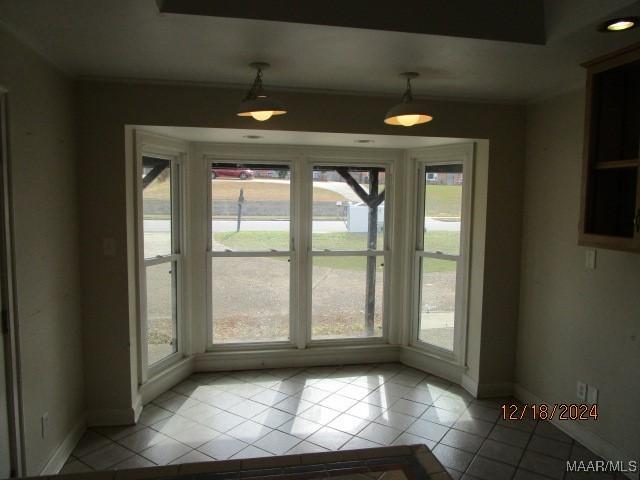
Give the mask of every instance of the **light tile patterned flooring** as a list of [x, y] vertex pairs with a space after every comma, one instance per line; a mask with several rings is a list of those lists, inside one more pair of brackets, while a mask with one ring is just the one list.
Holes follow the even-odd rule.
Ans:
[[454, 479], [517, 480], [574, 479], [564, 471], [567, 459], [588, 460], [598, 458], [548, 422], [501, 420], [499, 406], [510, 399], [475, 400], [457, 385], [400, 364], [299, 368], [195, 374], [145, 406], [137, 425], [125, 427], [105, 427], [88, 429], [61, 473], [83, 472], [93, 470], [120, 469], [169, 464], [372, 447], [381, 445], [426, 444], [449, 471]]

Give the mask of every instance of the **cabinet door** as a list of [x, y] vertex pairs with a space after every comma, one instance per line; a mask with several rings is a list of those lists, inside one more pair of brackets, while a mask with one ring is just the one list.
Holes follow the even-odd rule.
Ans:
[[598, 247], [634, 251], [640, 251], [640, 215], [640, 182], [639, 178], [640, 162], [640, 49], [637, 53], [626, 52], [621, 56], [612, 56], [602, 61], [589, 64], [589, 75], [587, 85], [587, 115], [583, 175], [583, 197], [579, 243]]
[[636, 202], [638, 178], [638, 167], [626, 167], [624, 168], [593, 168], [589, 175], [585, 228], [585, 233], [631, 239], [635, 233], [634, 224], [637, 208]]
[[640, 166], [637, 170], [636, 185], [636, 208], [634, 218], [634, 233], [633, 250], [640, 252]]

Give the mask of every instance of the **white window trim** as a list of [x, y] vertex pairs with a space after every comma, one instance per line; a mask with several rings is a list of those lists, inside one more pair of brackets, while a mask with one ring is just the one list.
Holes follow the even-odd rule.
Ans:
[[[185, 299], [187, 274], [185, 261], [188, 250], [188, 238], [186, 234], [186, 214], [187, 186], [186, 177], [188, 144], [178, 140], [144, 132], [135, 131], [135, 162], [134, 166], [136, 243], [137, 293], [137, 318], [139, 383], [143, 384], [172, 365], [180, 361], [188, 351], [187, 343], [189, 328], [185, 319], [186, 304]], [[179, 252], [164, 256], [145, 260], [144, 252], [142, 166], [143, 156], [151, 156], [168, 160], [178, 167], [178, 196], [172, 196], [173, 222], [172, 228], [178, 235]], [[176, 297], [176, 321], [177, 351], [153, 365], [148, 365], [146, 338], [147, 329], [146, 314], [146, 267], [163, 263], [176, 263], [178, 267]]]
[[[293, 158], [285, 159], [277, 156], [247, 155], [205, 154], [203, 158], [207, 197], [204, 223], [207, 233], [205, 261], [206, 265], [206, 295], [205, 318], [207, 341], [206, 348], [210, 351], [270, 349], [292, 348], [296, 346], [298, 334], [298, 322], [296, 321], [299, 301], [297, 296], [298, 260], [296, 244], [297, 221], [296, 208], [297, 204], [294, 200], [298, 175], [296, 164]], [[257, 165], [261, 164], [280, 165], [289, 167], [291, 172], [290, 193], [290, 221], [289, 250], [277, 251], [241, 251], [229, 252], [212, 250], [211, 208], [212, 202], [211, 177], [210, 172], [213, 162], [241, 163], [245, 165]], [[289, 256], [290, 271], [289, 294], [289, 340], [279, 341], [250, 342], [214, 343], [213, 334], [212, 275], [211, 258], [219, 258], [276, 257]]]
[[[411, 150], [409, 154], [414, 164], [413, 169], [416, 180], [416, 194], [413, 201], [417, 203], [416, 216], [414, 221], [415, 237], [412, 243], [412, 300], [410, 345], [430, 355], [453, 364], [464, 366], [466, 362], [466, 348], [468, 325], [468, 310], [470, 271], [470, 250], [472, 215], [474, 152], [474, 143]], [[460, 255], [435, 254], [421, 250], [423, 239], [424, 207], [425, 183], [424, 170], [427, 165], [440, 165], [461, 162], [463, 166], [463, 181], [462, 214], [460, 241]], [[453, 352], [419, 340], [420, 315], [421, 275], [420, 269], [422, 257], [457, 260], [456, 274], [457, 280], [454, 325], [454, 344]]]
[[[310, 243], [305, 250], [306, 280], [306, 314], [305, 319], [306, 333], [305, 344], [310, 347], [317, 346], [327, 346], [385, 344], [389, 342], [389, 329], [391, 309], [390, 300], [391, 289], [389, 283], [392, 266], [392, 252], [391, 248], [393, 221], [394, 197], [394, 183], [393, 173], [394, 161], [382, 158], [378, 160], [367, 158], [347, 156], [337, 158], [333, 156], [327, 157], [314, 155], [307, 157], [306, 167], [307, 179], [311, 179], [314, 166], [334, 166], [380, 167], [385, 169], [385, 208], [383, 249], [374, 251], [314, 251]], [[382, 336], [378, 337], [320, 339], [312, 339], [312, 267], [313, 257], [319, 256], [364, 256], [383, 257], [384, 266], [383, 275], [383, 303]], [[312, 235], [312, 226], [313, 190], [311, 180], [303, 183], [303, 197], [308, 205], [306, 220], [307, 234], [305, 238], [311, 241]]]
[[[307, 243], [311, 236], [312, 191], [307, 180], [311, 178], [312, 164], [328, 165], [377, 166], [387, 168], [385, 204], [394, 205], [393, 173], [395, 164], [403, 158], [403, 151], [395, 149], [341, 148], [276, 145], [257, 145], [210, 143], [198, 143], [194, 157], [201, 159], [195, 165], [204, 179], [206, 208], [202, 210], [202, 220], [206, 228], [206, 249], [204, 257], [206, 264], [204, 323], [206, 334], [205, 352], [223, 352], [293, 348], [303, 349], [311, 347], [374, 344], [386, 344], [389, 340], [390, 315], [393, 310], [390, 293], [392, 229], [385, 229], [385, 250], [380, 252], [385, 255], [384, 289], [383, 337], [342, 339], [310, 340], [311, 313], [310, 280], [311, 270], [307, 266], [311, 260], [310, 247]], [[292, 267], [290, 297], [290, 341], [280, 342], [253, 342], [226, 344], [214, 344], [212, 340], [210, 248], [211, 243], [208, 222], [210, 218], [211, 192], [209, 186], [210, 179], [208, 173], [211, 163], [224, 161], [240, 163], [274, 163], [290, 164], [292, 169], [292, 180], [291, 231], [292, 235], [291, 260]], [[393, 206], [385, 209], [385, 224], [393, 226]], [[283, 255], [279, 252], [258, 252], [258, 256]], [[234, 256], [248, 256], [243, 252]], [[310, 221], [300, 221], [306, 218]]]

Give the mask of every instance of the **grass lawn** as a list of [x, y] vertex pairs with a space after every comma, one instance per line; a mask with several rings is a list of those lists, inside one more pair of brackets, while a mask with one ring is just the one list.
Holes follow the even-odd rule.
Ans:
[[[232, 250], [249, 251], [257, 251], [273, 249], [280, 250], [286, 250], [289, 246], [289, 232], [244, 232], [228, 232], [214, 233], [214, 240]], [[363, 250], [366, 243], [366, 233], [326, 233], [313, 235], [313, 249], [318, 250], [330, 249], [335, 250]], [[352, 256], [345, 257], [314, 257], [314, 266], [325, 266], [333, 268], [348, 270], [365, 270], [366, 264], [362, 257]], [[459, 237], [456, 232], [439, 231], [429, 233], [429, 247], [433, 250], [440, 250], [444, 252], [450, 252], [455, 251]], [[429, 261], [429, 271], [434, 272], [451, 271], [455, 269], [455, 262], [448, 262]], [[383, 249], [383, 234], [378, 235], [378, 249]], [[378, 258], [378, 269], [381, 269], [382, 258]]]
[[460, 217], [462, 185], [431, 185], [427, 184], [426, 188], [425, 203], [425, 216], [430, 217]]

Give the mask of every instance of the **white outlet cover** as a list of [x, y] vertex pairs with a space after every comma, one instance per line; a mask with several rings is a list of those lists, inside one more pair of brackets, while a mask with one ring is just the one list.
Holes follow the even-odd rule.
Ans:
[[585, 267], [588, 269], [595, 270], [596, 268], [596, 250], [594, 249], [588, 249], [586, 250], [585, 263]]
[[582, 382], [578, 382], [577, 384], [577, 388], [576, 395], [578, 399], [582, 401], [586, 401], [587, 389], [587, 384], [586, 384]]
[[48, 428], [49, 419], [48, 412], [46, 412], [42, 415], [41, 419], [42, 427], [41, 435], [42, 433], [42, 438], [46, 438], [47, 434]]
[[587, 391], [587, 395], [586, 399], [588, 404], [597, 404], [598, 400], [598, 389], [592, 386], [588, 386]]

